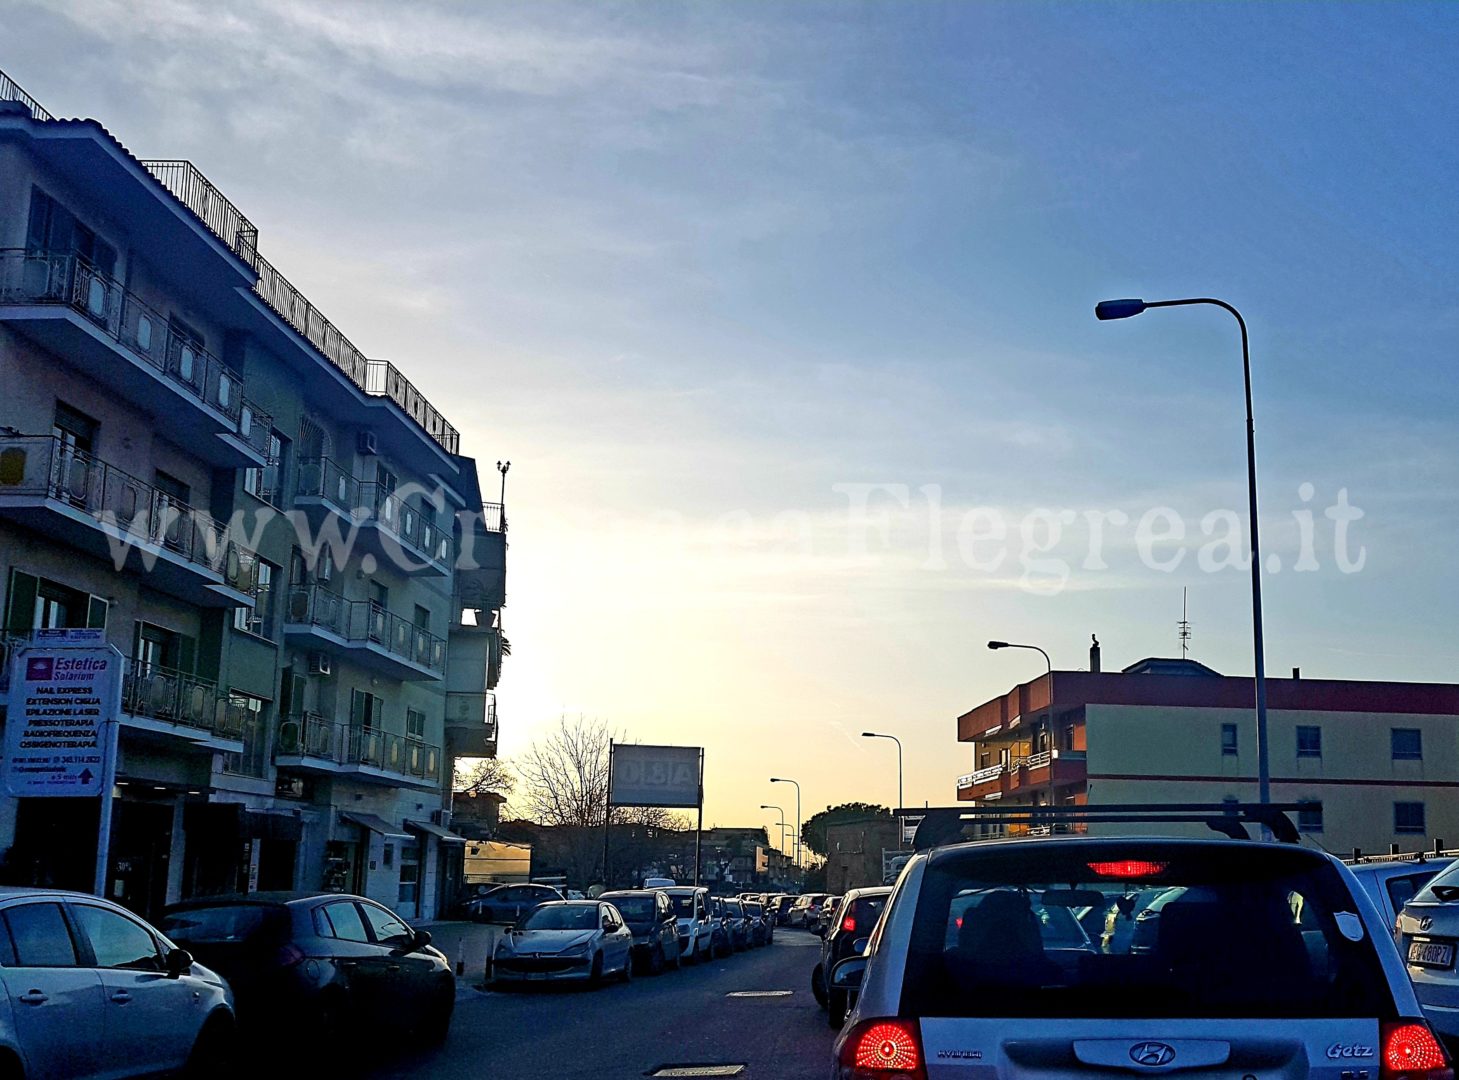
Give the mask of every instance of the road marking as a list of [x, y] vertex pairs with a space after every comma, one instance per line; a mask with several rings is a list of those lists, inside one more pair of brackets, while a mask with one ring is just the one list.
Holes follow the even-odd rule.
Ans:
[[753, 990], [749, 991], [740, 991], [730, 992], [726, 994], [727, 997], [736, 998], [755, 998], [791, 996], [794, 992], [790, 990]]
[[746, 1069], [744, 1064], [729, 1064], [725, 1065], [684, 1065], [664, 1066], [645, 1075], [655, 1078], [682, 1077], [731, 1077], [738, 1076]]

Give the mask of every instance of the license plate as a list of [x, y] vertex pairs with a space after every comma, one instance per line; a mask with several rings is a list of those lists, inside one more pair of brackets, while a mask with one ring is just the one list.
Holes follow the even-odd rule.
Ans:
[[1416, 965], [1437, 968], [1450, 968], [1454, 965], [1455, 945], [1448, 942], [1414, 941], [1410, 943], [1408, 954], [1408, 962]]
[[528, 972], [526, 977], [530, 980], [544, 980], [548, 977], [546, 972]]

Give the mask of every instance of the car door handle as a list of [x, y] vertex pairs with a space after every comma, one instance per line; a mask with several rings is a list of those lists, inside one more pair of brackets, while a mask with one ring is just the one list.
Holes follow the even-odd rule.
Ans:
[[111, 1000], [119, 1004], [126, 1004], [132, 1000], [131, 994], [125, 990], [119, 990], [111, 995]]
[[43, 1004], [49, 1000], [47, 995], [37, 989], [33, 989], [17, 998], [21, 1002], [30, 1005], [38, 1005]]

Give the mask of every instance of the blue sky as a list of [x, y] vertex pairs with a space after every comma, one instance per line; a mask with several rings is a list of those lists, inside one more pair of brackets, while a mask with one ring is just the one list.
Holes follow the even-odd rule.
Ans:
[[[1267, 579], [1269, 669], [1317, 676], [1455, 681], [1452, 604], [1459, 582], [1449, 551], [1459, 487], [1456, 166], [1452, 49], [1459, 13], [1448, 5], [944, 4], [211, 4], [1, 0], [0, 65], [56, 114], [97, 116], [138, 154], [191, 158], [260, 226], [262, 250], [371, 356], [393, 359], [443, 411], [483, 461], [510, 456], [511, 566], [507, 626], [515, 647], [501, 691], [504, 752], [519, 752], [562, 710], [600, 715], [644, 741], [706, 742], [711, 819], [758, 821], [764, 775], [802, 769], [808, 808], [868, 794], [890, 800], [885, 746], [854, 737], [870, 725], [906, 736], [908, 801], [947, 801], [968, 754], [953, 741], [953, 716], [1039, 671], [1038, 658], [983, 650], [989, 636], [1043, 643], [1059, 667], [1082, 667], [1091, 631], [1104, 641], [1107, 666], [1174, 651], [1181, 587], [1190, 588], [1194, 655], [1226, 672], [1251, 670], [1245, 574], [1152, 569], [1135, 555], [1132, 526], [1108, 541], [1107, 570], [1083, 569], [1086, 511], [1170, 507], [1194, 524], [1219, 507], [1246, 514], [1239, 358], [1234, 328], [1218, 311], [1154, 312], [1130, 323], [1096, 324], [1091, 305], [1105, 296], [1217, 295], [1241, 306], [1251, 323], [1267, 548], [1292, 565], [1304, 481], [1319, 520], [1342, 488], [1366, 516], [1351, 527], [1368, 560], [1357, 574], [1335, 569], [1331, 523], [1318, 527], [1317, 570]], [[956, 525], [970, 507], [996, 508], [1014, 530], [1037, 507], [1076, 513], [1055, 554], [1071, 565], [1062, 590], [1025, 588], [1015, 554], [997, 571], [974, 570], [957, 558]], [[838, 484], [906, 484], [912, 504], [857, 556]], [[918, 511], [924, 484], [941, 488], [942, 525]]]

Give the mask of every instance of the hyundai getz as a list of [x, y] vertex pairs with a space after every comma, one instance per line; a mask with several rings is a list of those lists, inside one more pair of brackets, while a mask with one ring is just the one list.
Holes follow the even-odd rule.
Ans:
[[[1234, 840], [1053, 837], [950, 845], [912, 858], [864, 955], [842, 960], [831, 972], [831, 984], [856, 994], [855, 1006], [834, 1048], [834, 1080], [1061, 1080], [1175, 1073], [1186, 1080], [1453, 1080], [1446, 1052], [1425, 1022], [1390, 934], [1370, 898], [1340, 861], [1294, 845]], [[1145, 933], [1093, 936], [1073, 931], [1109, 918], [1154, 922]], [[1157, 916], [1134, 901], [1154, 887], [1163, 890]]]

